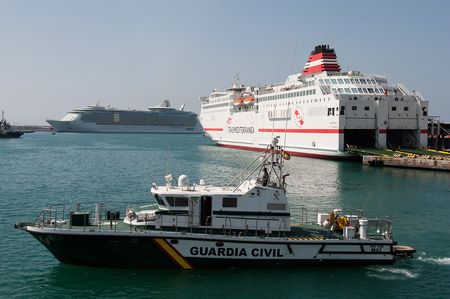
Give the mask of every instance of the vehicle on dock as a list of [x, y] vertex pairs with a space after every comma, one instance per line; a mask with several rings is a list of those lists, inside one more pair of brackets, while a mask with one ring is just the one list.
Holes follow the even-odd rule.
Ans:
[[157, 203], [157, 207], [143, 206], [139, 209], [127, 209], [124, 219], [120, 219], [120, 209], [111, 209], [100, 203], [96, 204], [94, 211], [83, 210], [80, 205], [73, 209], [50, 207], [42, 211], [33, 223], [17, 223], [16, 227], [28, 232], [41, 242], [57, 259], [64, 263], [89, 266], [127, 268], [179, 268], [184, 269], [238, 267], [291, 267], [305, 265], [362, 264], [393, 264], [398, 256], [411, 256], [414, 251], [412, 247], [399, 247], [393, 239], [391, 220], [367, 217], [364, 213], [355, 211], [346, 212], [338, 209], [325, 213], [317, 213], [313, 224], [306, 222], [301, 225], [291, 224], [291, 214], [286, 193], [286, 179], [288, 175], [283, 172], [284, 163], [291, 156], [278, 145], [278, 138], [274, 138], [268, 147], [226, 186], [210, 186], [203, 179], [197, 184], [190, 184], [187, 176], [181, 175], [174, 187], [172, 175], [165, 176], [165, 185], [152, 184], [150, 191]]

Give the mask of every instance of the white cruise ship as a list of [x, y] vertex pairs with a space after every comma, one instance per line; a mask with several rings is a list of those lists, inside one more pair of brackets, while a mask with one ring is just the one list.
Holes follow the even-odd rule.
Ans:
[[170, 107], [170, 101], [164, 100], [159, 106], [151, 107], [146, 111], [134, 110], [121, 110], [114, 108], [100, 106], [99, 103], [82, 108], [76, 108], [69, 112], [60, 120], [46, 120], [57, 132], [85, 132], [118, 133], [157, 133], [198, 134], [204, 132], [198, 120], [196, 113], [183, 110], [184, 104], [179, 110]]
[[280, 136], [280, 142], [292, 155], [320, 158], [342, 159], [353, 158], [353, 155], [345, 150], [350, 147], [366, 147], [383, 148], [387, 146], [426, 147], [427, 141], [428, 102], [416, 91], [410, 91], [401, 84], [389, 84], [383, 76], [375, 75], [366, 75], [356, 71], [341, 72], [334, 49], [326, 45], [319, 45], [312, 51], [302, 72], [290, 75], [284, 84], [257, 86], [245, 86], [235, 82], [232, 87], [223, 92], [215, 91], [208, 96], [201, 98], [202, 103], [200, 117], [200, 121], [206, 133], [219, 145], [227, 147], [260, 151], [267, 147], [267, 140], [271, 140], [271, 136]]

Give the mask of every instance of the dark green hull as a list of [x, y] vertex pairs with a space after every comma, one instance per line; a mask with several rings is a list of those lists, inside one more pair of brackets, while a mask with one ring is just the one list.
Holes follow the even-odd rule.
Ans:
[[[284, 260], [274, 259], [235, 258], [231, 257], [218, 258], [208, 257], [196, 257], [182, 258], [189, 266], [185, 267], [174, 259], [165, 249], [158, 245], [157, 239], [164, 239], [143, 234], [128, 235], [118, 234], [109, 234], [105, 235], [89, 233], [71, 234], [32, 231], [26, 230], [43, 244], [60, 262], [68, 264], [96, 267], [158, 269], [224, 268], [237, 267], [288, 267], [311, 266], [346, 265], [389, 264], [393, 264], [395, 260], [380, 259], [341, 259], [337, 260], [303, 259], [288, 259]], [[244, 240], [239, 241], [226, 241], [228, 244], [232, 243], [249, 244]], [[183, 237], [180, 240], [195, 240], [195, 238]], [[217, 242], [221, 242], [218, 238]]]

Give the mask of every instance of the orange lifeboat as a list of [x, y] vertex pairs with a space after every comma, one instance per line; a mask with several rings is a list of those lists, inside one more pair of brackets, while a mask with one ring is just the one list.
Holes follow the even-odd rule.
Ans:
[[244, 98], [243, 101], [244, 104], [249, 104], [254, 102], [255, 100], [256, 99], [252, 96], [248, 96]]
[[236, 99], [235, 99], [233, 103], [235, 103], [233, 104], [237, 106], [240, 105], [244, 102], [244, 99], [242, 98], [238, 98]]

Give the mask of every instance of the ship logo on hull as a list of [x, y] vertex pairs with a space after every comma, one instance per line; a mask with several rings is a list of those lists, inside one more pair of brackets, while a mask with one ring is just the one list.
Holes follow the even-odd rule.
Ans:
[[297, 106], [294, 110], [294, 119], [297, 127], [302, 127], [304, 123], [304, 115], [302, 109], [298, 107]]

